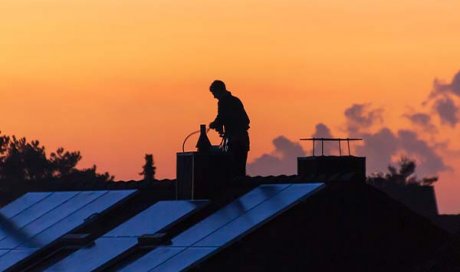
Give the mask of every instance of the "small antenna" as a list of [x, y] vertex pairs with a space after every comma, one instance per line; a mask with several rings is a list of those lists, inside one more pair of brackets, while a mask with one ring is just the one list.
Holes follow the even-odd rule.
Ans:
[[312, 150], [313, 156], [316, 156], [315, 151], [315, 142], [320, 140], [321, 144], [321, 156], [324, 156], [324, 142], [332, 141], [337, 142], [338, 142], [339, 146], [339, 155], [342, 156], [342, 151], [341, 144], [342, 140], [347, 142], [348, 152], [348, 156], [351, 156], [350, 141], [361, 141], [364, 139], [356, 138], [302, 138], [299, 140], [304, 141], [312, 141], [313, 146]]

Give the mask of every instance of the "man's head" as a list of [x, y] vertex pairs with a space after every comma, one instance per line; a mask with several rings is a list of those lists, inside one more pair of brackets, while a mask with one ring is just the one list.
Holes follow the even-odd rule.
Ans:
[[213, 81], [210, 87], [210, 90], [213, 95], [216, 99], [219, 99], [227, 92], [226, 87], [224, 82], [220, 80], [216, 80], [214, 81]]

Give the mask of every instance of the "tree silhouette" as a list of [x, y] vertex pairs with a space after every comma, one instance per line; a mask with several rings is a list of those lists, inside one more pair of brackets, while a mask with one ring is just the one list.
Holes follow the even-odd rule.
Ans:
[[25, 138], [18, 139], [14, 136], [10, 137], [7, 136], [3, 137], [2, 146], [1, 174], [2, 178], [12, 180], [40, 180], [49, 177], [51, 169], [45, 154], [45, 148], [40, 145], [39, 141], [35, 141], [27, 142]]
[[17, 138], [16, 136], [0, 135], [0, 180], [13, 181], [74, 180], [81, 178], [81, 181], [109, 181], [113, 180], [113, 176], [109, 175], [108, 173], [100, 174], [96, 172], [96, 165], [88, 169], [76, 169], [78, 163], [82, 158], [80, 152], [73, 152], [65, 151], [62, 147], [57, 149], [56, 152], [52, 152], [48, 158], [45, 151], [45, 147], [41, 145], [39, 141], [35, 140], [29, 142], [24, 138]]
[[65, 177], [70, 175], [76, 171], [76, 166], [81, 159], [82, 158], [80, 152], [70, 152], [66, 151], [62, 148], [58, 148], [56, 152], [51, 152], [49, 162], [51, 163], [53, 170], [53, 176], [59, 178]]
[[145, 164], [143, 167], [143, 172], [142, 172], [139, 174], [144, 176], [144, 181], [153, 181], [154, 179], [156, 167], [154, 165], [153, 159], [153, 155], [151, 154], [146, 154], [145, 157]]
[[415, 161], [403, 156], [400, 159], [398, 163], [398, 170], [395, 166], [389, 165], [388, 168], [388, 173], [378, 173], [369, 177], [368, 178], [368, 182], [387, 182], [399, 185], [421, 185], [419, 186], [428, 185], [432, 185], [439, 180], [437, 176], [429, 177], [425, 177], [421, 179], [418, 178], [415, 173], [416, 169], [416, 163]]

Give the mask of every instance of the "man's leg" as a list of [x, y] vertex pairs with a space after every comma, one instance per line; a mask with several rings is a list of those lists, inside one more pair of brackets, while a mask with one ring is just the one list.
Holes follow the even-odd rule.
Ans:
[[243, 142], [243, 143], [239, 141], [234, 141], [229, 143], [229, 153], [231, 154], [234, 172], [236, 176], [246, 176], [246, 167], [248, 151], [247, 145]]
[[243, 146], [239, 145], [233, 152], [233, 154], [236, 171], [237, 176], [246, 176], [246, 167], [248, 151]]

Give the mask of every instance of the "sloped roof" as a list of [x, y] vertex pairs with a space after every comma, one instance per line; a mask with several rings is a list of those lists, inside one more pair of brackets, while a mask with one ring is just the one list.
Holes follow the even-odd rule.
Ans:
[[[261, 271], [280, 271], [310, 270], [334, 271], [339, 270], [370, 271], [404, 271], [427, 270], [442, 262], [443, 258], [450, 260], [448, 267], [452, 269], [460, 267], [455, 257], [460, 256], [450, 235], [425, 218], [416, 214], [401, 204], [374, 188], [361, 182], [352, 182], [352, 177], [341, 176], [328, 183], [322, 190], [283, 210], [237, 240], [191, 265], [190, 270], [209, 271], [233, 271], [238, 270]], [[75, 254], [82, 245], [91, 245], [133, 218], [152, 207], [161, 200], [174, 199], [174, 182], [134, 183], [105, 184], [116, 188], [133, 186], [138, 188], [137, 192], [124, 202], [92, 218], [68, 233], [67, 240], [61, 239], [34, 254], [20, 265], [13, 267], [12, 271], [39, 270], [45, 269]], [[164, 228], [151, 237], [145, 237], [146, 245], [137, 247], [120, 259], [114, 258], [110, 265], [121, 266], [133, 263], [152, 252], [160, 245], [164, 246], [175, 237], [206, 221], [230, 203], [262, 184], [301, 184], [307, 181], [321, 181], [318, 177], [279, 176], [277, 177], [257, 177], [236, 179], [232, 186], [211, 200], [206, 206], [195, 211], [186, 218]]]

